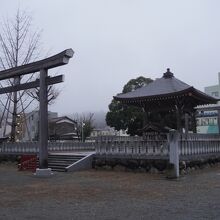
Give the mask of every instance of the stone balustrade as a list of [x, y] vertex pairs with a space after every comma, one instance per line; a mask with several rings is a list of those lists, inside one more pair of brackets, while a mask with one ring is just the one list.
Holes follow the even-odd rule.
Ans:
[[163, 139], [150, 140], [144, 139], [141, 137], [101, 137], [97, 139], [96, 148], [96, 154], [101, 155], [124, 155], [122, 156], [130, 155], [143, 156], [147, 155], [154, 156], [167, 156], [168, 154], [168, 141]]
[[[0, 152], [3, 154], [13, 154], [20, 153], [18, 154], [26, 153], [24, 154], [33, 153], [38, 153], [39, 151], [39, 143], [37, 142], [19, 142], [13, 143], [7, 142], [9, 143], [2, 143], [0, 146]], [[94, 151], [95, 149], [95, 143], [91, 142], [84, 142], [86, 143], [78, 142], [49, 142], [48, 145], [48, 150], [49, 152], [64, 151]]]
[[167, 158], [174, 167], [174, 177], [179, 177], [179, 160], [197, 160], [204, 157], [209, 158], [220, 157], [220, 135], [200, 134], [180, 134], [176, 131], [170, 131], [170, 133], [166, 135], [149, 135], [144, 138], [140, 137], [100, 137], [96, 142], [96, 156], [103, 156], [107, 158], [115, 157], [120, 158], [126, 157], [131, 158], [162, 159]]
[[182, 156], [190, 156], [214, 154], [220, 154], [220, 135], [206, 134], [187, 134], [189, 135], [182, 134], [181, 136], [180, 134], [179, 147], [179, 155]]
[[21, 153], [26, 153], [24, 154], [33, 153], [38, 153], [39, 151], [39, 147], [38, 142], [20, 142], [12, 143], [8, 142], [6, 143], [2, 143], [0, 146], [1, 147], [0, 150], [2, 154], [6, 154]]
[[[96, 153], [100, 155], [132, 155], [130, 154], [139, 155], [155, 155], [160, 156], [169, 155], [169, 148], [170, 144], [169, 139], [169, 133], [167, 137], [156, 136], [149, 138], [148, 137], [144, 139], [141, 137], [117, 137], [113, 136], [109, 137], [100, 137], [96, 142]], [[177, 137], [179, 137], [178, 141], [179, 155], [182, 156], [193, 156], [205, 154], [205, 155], [210, 154], [220, 153], [220, 135], [210, 134], [182, 134]]]
[[[96, 142], [88, 142], [84, 143], [80, 142], [48, 142], [48, 152], [65, 151], [94, 151], [95, 149], [97, 155], [114, 156], [114, 155], [123, 156], [129, 155], [144, 156], [153, 156], [162, 157], [170, 155], [170, 143], [169, 134], [166, 136], [154, 135], [150, 135], [146, 138], [138, 137], [125, 137], [109, 136], [101, 137], [97, 138]], [[185, 157], [189, 156], [194, 157], [198, 156], [207, 155], [220, 154], [220, 135], [202, 134], [182, 134], [178, 136], [178, 140], [179, 156], [181, 157]], [[17, 142], [15, 143], [1, 143], [0, 148], [1, 153], [39, 153], [39, 142]]]

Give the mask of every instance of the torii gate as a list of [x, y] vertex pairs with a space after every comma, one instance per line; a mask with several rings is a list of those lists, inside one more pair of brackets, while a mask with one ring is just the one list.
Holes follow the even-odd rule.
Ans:
[[72, 49], [68, 49], [60, 53], [45, 59], [24, 65], [17, 67], [11, 68], [6, 70], [0, 71], [0, 81], [3, 80], [21, 76], [24, 75], [33, 73], [40, 72], [40, 79], [30, 82], [11, 86], [2, 88], [0, 88], [0, 94], [2, 94], [24, 90], [33, 88], [40, 87], [40, 92], [39, 96], [40, 104], [39, 141], [39, 166], [38, 173], [43, 175], [51, 173], [48, 167], [48, 148], [47, 150], [48, 142], [48, 107], [47, 86], [50, 85], [55, 84], [63, 82], [63, 75], [60, 75], [53, 77], [48, 76], [48, 69], [54, 68], [63, 65], [68, 64], [69, 59], [73, 57], [74, 52]]

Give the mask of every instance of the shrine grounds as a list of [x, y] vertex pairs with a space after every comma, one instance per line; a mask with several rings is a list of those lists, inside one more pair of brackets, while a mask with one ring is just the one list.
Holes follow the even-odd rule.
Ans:
[[193, 171], [189, 174], [183, 176], [178, 180], [167, 180], [163, 174], [154, 174], [142, 173], [93, 170], [73, 173], [55, 173], [51, 178], [43, 178], [35, 177], [30, 171], [17, 171], [16, 164], [0, 164], [0, 219], [4, 220], [43, 219], [65, 219], [82, 220], [86, 219], [93, 220], [115, 220], [119, 219], [134, 220], [144, 219], [157, 220], [164, 219], [177, 220], [203, 219], [220, 220], [220, 165], [214, 167]]

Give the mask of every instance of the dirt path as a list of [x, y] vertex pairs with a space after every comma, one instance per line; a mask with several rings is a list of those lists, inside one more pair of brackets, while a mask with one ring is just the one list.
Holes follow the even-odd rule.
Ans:
[[128, 220], [149, 219], [181, 219], [216, 219], [220, 220], [220, 167], [217, 167], [195, 172], [181, 178], [177, 181], [166, 180], [164, 175], [140, 173], [101, 171], [90, 170], [92, 171], [69, 173], [56, 173], [52, 178], [35, 178], [31, 172], [17, 172], [15, 165], [0, 165], [0, 166], [0, 219], [53, 219], [96, 220], [124, 219]]

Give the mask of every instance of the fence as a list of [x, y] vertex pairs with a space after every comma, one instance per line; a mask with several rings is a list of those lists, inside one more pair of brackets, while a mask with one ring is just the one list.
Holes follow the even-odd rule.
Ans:
[[100, 137], [97, 141], [96, 150], [96, 154], [100, 156], [109, 157], [136, 157], [140, 158], [142, 157], [152, 159], [150, 158], [155, 158], [162, 159], [166, 157], [169, 158], [170, 163], [174, 164], [174, 167], [177, 178], [179, 175], [179, 163], [180, 159], [185, 159], [196, 160], [203, 157], [210, 158], [214, 156], [220, 156], [220, 135], [206, 134], [180, 134], [176, 131], [170, 131], [170, 133], [166, 135], [153, 134], [147, 135], [147, 138], [137, 137]]
[[[175, 131], [170, 131], [169, 135], [152, 133], [147, 135], [146, 138], [138, 137], [100, 137], [94, 142], [83, 143], [81, 142], [52, 142], [48, 143], [48, 152], [70, 151], [96, 151], [97, 156], [114, 157], [133, 157], [142, 158], [140, 157], [149, 158], [169, 158], [170, 162], [175, 165], [176, 173], [178, 177], [179, 167], [179, 159], [196, 159], [204, 157], [220, 156], [220, 135], [206, 134], [180, 134]], [[39, 142], [19, 142], [17, 143], [4, 143], [0, 145], [2, 154], [18, 154], [39, 153]]]
[[200, 156], [207, 155], [216, 154], [220, 153], [220, 135], [210, 134], [192, 134], [184, 135], [186, 134], [181, 134], [179, 140], [179, 155], [183, 157], [192, 156], [190, 157], [196, 156]]
[[[96, 150], [96, 154], [101, 155], [135, 155], [139, 156], [143, 155], [148, 156], [168, 156], [170, 149], [169, 150], [170, 143], [170, 134], [166, 135], [158, 135], [152, 134], [147, 136], [147, 138], [137, 137], [121, 137], [111, 136], [99, 137], [96, 141], [96, 143], [92, 142], [48, 142], [48, 151], [77, 151], [79, 150], [92, 151]], [[178, 141], [179, 155], [180, 157], [195, 156], [193, 157], [212, 154], [216, 154], [220, 153], [220, 135], [206, 134], [182, 134], [178, 136]], [[0, 151], [3, 153], [39, 153], [39, 142], [18, 142], [16, 143], [4, 143], [0, 145]]]
[[[100, 155], [114, 155], [118, 154], [123, 155], [128, 155], [132, 154], [137, 155], [155, 155], [160, 156], [169, 155], [169, 146], [171, 141], [170, 137], [171, 133], [166, 135], [168, 136], [162, 135], [149, 135], [145, 138], [139, 137], [98, 137], [96, 145], [96, 153]], [[182, 134], [178, 136], [178, 140], [179, 156], [191, 156], [213, 154], [220, 153], [220, 135], [210, 134]]]
[[141, 137], [101, 137], [97, 139], [96, 148], [96, 153], [97, 155], [116, 156], [131, 156], [135, 157], [148, 156], [168, 156], [168, 141], [162, 136], [151, 136], [146, 139], [144, 139]]
[[[0, 152], [3, 154], [20, 154], [24, 153], [25, 154], [34, 153], [38, 153], [39, 151], [39, 143], [37, 142], [17, 142], [15, 143], [2, 143], [0, 146]], [[94, 151], [95, 149], [95, 143], [91, 142], [84, 142], [86, 143], [78, 142], [49, 142], [48, 145], [48, 151], [50, 152], [69, 151]]]

